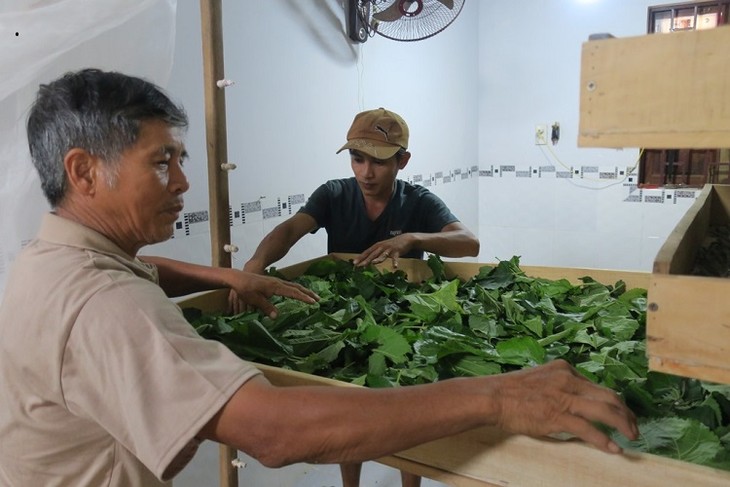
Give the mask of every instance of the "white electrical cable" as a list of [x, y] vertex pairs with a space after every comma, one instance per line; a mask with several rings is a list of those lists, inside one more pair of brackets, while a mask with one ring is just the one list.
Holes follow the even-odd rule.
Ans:
[[[617, 185], [624, 184], [627, 179], [634, 173], [634, 171], [639, 164], [643, 150], [641, 149], [633, 167], [627, 169], [625, 176], [620, 180], [610, 183], [600, 187], [592, 187], [576, 183], [572, 178], [564, 178], [571, 184], [584, 189], [599, 190], [605, 189]], [[556, 161], [564, 168], [572, 172], [573, 168], [566, 165], [562, 162], [548, 145], [539, 145], [541, 151], [552, 167], [556, 167], [548, 155], [542, 147], [546, 147], [554, 159]], [[604, 180], [584, 177], [583, 179], [590, 181], [597, 181], [604, 182]]]

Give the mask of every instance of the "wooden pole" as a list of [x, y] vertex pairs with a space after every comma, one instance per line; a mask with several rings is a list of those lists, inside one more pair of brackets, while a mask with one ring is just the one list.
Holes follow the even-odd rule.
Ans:
[[227, 148], [226, 117], [224, 89], [217, 86], [217, 80], [224, 80], [224, 60], [222, 30], [222, 17], [221, 0], [201, 0], [201, 12], [203, 59], [205, 106], [205, 115], [207, 142], [210, 226], [212, 249], [212, 266], [231, 267], [231, 254], [222, 247], [230, 242], [229, 201], [228, 179], [227, 172], [221, 169], [221, 164], [228, 163]]
[[[231, 267], [231, 253], [224, 251], [224, 245], [230, 243], [229, 204], [229, 193], [227, 172], [221, 169], [221, 164], [228, 163], [225, 101], [224, 88], [217, 87], [217, 80], [224, 80], [224, 57], [222, 27], [222, 13], [221, 0], [200, 0], [203, 60], [207, 156], [208, 160], [208, 175], [209, 209], [212, 255], [212, 266]], [[231, 463], [237, 456], [237, 451], [229, 446], [221, 444], [219, 450], [219, 471], [221, 487], [238, 487], [238, 471]]]

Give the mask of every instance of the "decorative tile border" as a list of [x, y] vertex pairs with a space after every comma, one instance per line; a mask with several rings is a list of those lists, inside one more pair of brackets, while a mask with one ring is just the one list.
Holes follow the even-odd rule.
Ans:
[[[602, 167], [598, 166], [558, 167], [552, 165], [520, 166], [510, 164], [484, 166], [473, 166], [426, 174], [414, 174], [405, 179], [410, 183], [430, 187], [477, 177], [494, 178], [564, 179], [587, 180], [606, 183], [611, 186], [621, 183], [628, 195], [620, 201], [628, 203], [675, 204], [681, 199], [694, 199], [700, 189], [679, 189], [659, 188], [647, 190], [640, 189], [637, 185], [638, 175], [630, 169], [616, 166]], [[300, 193], [284, 197], [268, 198], [263, 196], [254, 201], [239, 203], [230, 209], [229, 222], [231, 226], [236, 226], [294, 214], [307, 201], [307, 195]], [[182, 237], [209, 231], [207, 222], [209, 218], [207, 210], [184, 213], [176, 224], [175, 237]], [[265, 207], [267, 199], [276, 203]]]

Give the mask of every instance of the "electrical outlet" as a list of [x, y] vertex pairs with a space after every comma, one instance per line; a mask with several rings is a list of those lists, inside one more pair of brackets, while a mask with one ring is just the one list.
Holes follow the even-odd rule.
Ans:
[[547, 124], [539, 124], [535, 126], [535, 145], [547, 145]]

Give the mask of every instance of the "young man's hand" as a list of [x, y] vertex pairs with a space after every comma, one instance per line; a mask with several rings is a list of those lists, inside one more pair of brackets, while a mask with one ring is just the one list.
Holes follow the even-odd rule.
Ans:
[[367, 249], [358, 256], [353, 263], [357, 266], [366, 266], [369, 264], [379, 264], [391, 258], [394, 267], [398, 268], [398, 259], [412, 250], [412, 241], [411, 234], [402, 234], [390, 239], [378, 242]]

